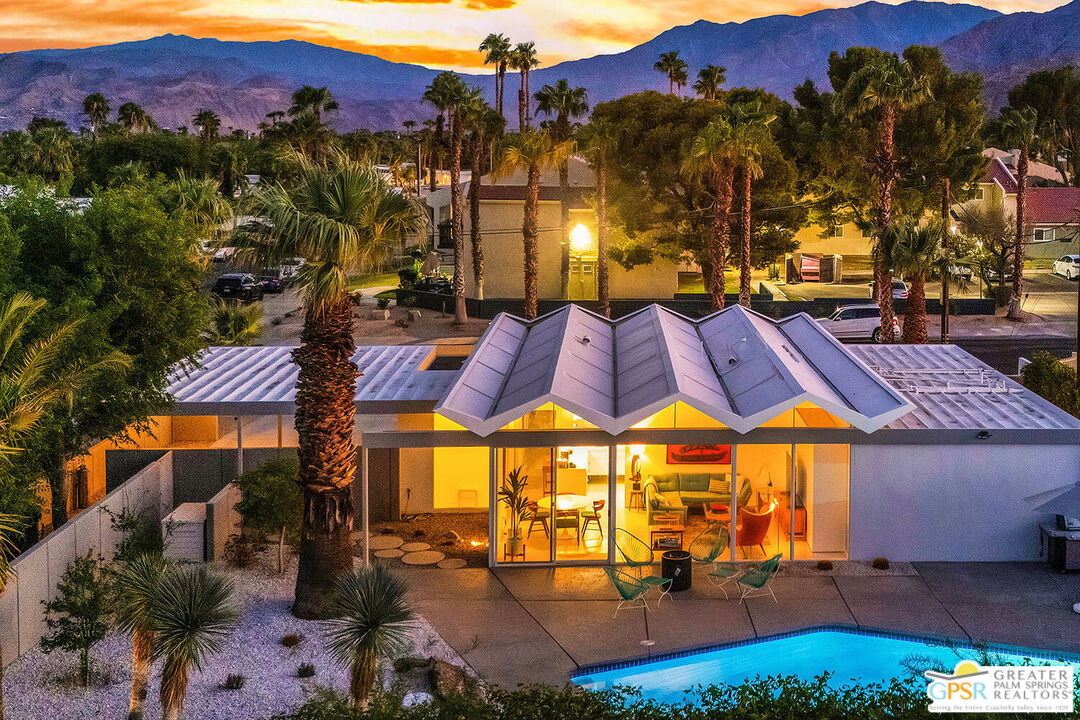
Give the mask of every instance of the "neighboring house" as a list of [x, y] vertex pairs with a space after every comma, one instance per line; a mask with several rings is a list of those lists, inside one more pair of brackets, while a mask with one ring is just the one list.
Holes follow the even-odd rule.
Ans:
[[[539, 191], [538, 294], [540, 299], [559, 299], [561, 292], [560, 263], [563, 237], [569, 243], [571, 256], [568, 300], [594, 300], [597, 295], [597, 275], [596, 215], [591, 203], [595, 190], [595, 176], [584, 160], [574, 157], [569, 163], [570, 219], [569, 228], [561, 228], [561, 204], [557, 169], [542, 172]], [[523, 168], [509, 176], [494, 181], [490, 175], [482, 178], [480, 190], [480, 223], [484, 254], [484, 295], [487, 299], [524, 297], [524, 254], [522, 228], [528, 176]], [[629, 271], [609, 260], [609, 290], [611, 298], [671, 299], [678, 288], [678, 269], [675, 262], [658, 259]], [[450, 190], [445, 186], [425, 198], [432, 215], [433, 224], [439, 231], [436, 242], [445, 266], [453, 265], [453, 244], [450, 232]], [[467, 195], [469, 183], [462, 181], [462, 196], [466, 257], [466, 292], [469, 297], [476, 297], [469, 237], [471, 225]]]

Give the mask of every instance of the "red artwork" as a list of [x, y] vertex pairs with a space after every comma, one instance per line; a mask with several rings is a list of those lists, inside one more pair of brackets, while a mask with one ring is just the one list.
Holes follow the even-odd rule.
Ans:
[[731, 464], [731, 445], [667, 445], [667, 464]]

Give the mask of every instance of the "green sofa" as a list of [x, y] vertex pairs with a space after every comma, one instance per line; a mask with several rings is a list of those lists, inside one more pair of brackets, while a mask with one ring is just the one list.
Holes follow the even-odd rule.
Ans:
[[[730, 480], [729, 473], [713, 473], [687, 472], [655, 474], [649, 477], [644, 486], [645, 500], [649, 525], [653, 524], [653, 517], [657, 514], [669, 514], [678, 516], [684, 524], [689, 506], [713, 503], [731, 505], [731, 492], [712, 492], [709, 488], [712, 479], [717, 477], [723, 480]], [[741, 483], [739, 493], [739, 504], [744, 504], [749, 501], [752, 492], [750, 482], [744, 478]]]

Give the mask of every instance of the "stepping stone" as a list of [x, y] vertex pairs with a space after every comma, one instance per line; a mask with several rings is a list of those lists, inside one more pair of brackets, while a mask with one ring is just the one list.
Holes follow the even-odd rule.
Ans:
[[441, 552], [429, 550], [424, 550], [405, 554], [401, 559], [402, 562], [409, 565], [433, 565], [438, 563], [444, 559], [445, 555]]
[[402, 538], [391, 535], [376, 535], [369, 538], [369, 547], [373, 550], [384, 550], [401, 547], [404, 542]]
[[377, 550], [373, 552], [373, 556], [377, 558], [401, 558], [405, 553], [401, 550], [397, 548], [386, 548], [388, 549]]
[[427, 543], [423, 542], [407, 542], [409, 543], [400, 544], [399, 546], [401, 550], [407, 553], [412, 552], [416, 552], [429, 550], [431, 546]]
[[437, 563], [437, 567], [441, 569], [460, 569], [466, 567], [467, 563], [465, 559], [461, 558], [447, 558]]

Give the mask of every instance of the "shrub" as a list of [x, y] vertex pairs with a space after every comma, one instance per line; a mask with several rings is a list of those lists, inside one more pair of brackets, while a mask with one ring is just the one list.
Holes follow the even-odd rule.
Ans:
[[43, 602], [47, 631], [40, 641], [43, 651], [47, 653], [57, 649], [79, 653], [79, 684], [85, 687], [90, 683], [90, 649], [106, 636], [109, 626], [110, 572], [102, 557], [89, 554], [76, 558], [64, 572], [57, 586], [58, 597], [53, 601]]
[[828, 560], [820, 560], [817, 564], [817, 569], [824, 571], [829, 571], [833, 569], [833, 563]]
[[887, 570], [891, 567], [889, 562], [886, 558], [881, 557], [875, 558], [872, 562], [872, 568], [879, 570]]
[[298, 646], [301, 642], [301, 638], [296, 634], [285, 634], [281, 639], [281, 645], [287, 648], [292, 648]]
[[240, 490], [242, 497], [235, 507], [243, 518], [245, 528], [274, 535], [278, 542], [278, 574], [284, 573], [284, 547], [287, 536], [298, 537], [302, 519], [303, 493], [297, 481], [299, 470], [298, 460], [294, 457], [285, 456], [268, 461], [238, 477], [234, 482]]
[[242, 689], [245, 683], [245, 677], [241, 674], [229, 674], [226, 679], [223, 685], [224, 689], [229, 690], [237, 690]]
[[247, 533], [231, 534], [224, 547], [226, 561], [238, 568], [247, 568], [254, 562], [258, 548], [258, 542]]
[[316, 669], [314, 665], [310, 663], [303, 663], [298, 667], [297, 674], [298, 678], [309, 678], [314, 677], [316, 673]]
[[162, 537], [160, 525], [147, 513], [140, 513], [125, 507], [119, 514], [106, 510], [110, 517], [110, 523], [113, 530], [121, 534], [122, 538], [114, 550], [113, 560], [119, 563], [124, 563], [143, 555], [160, 555], [164, 550], [164, 541]]
[[1041, 351], [1033, 354], [1031, 362], [1021, 370], [1021, 380], [1024, 386], [1060, 408], [1075, 416], [1080, 416], [1080, 398], [1077, 393], [1075, 370], [1067, 366], [1051, 353]]
[[390, 304], [390, 297], [378, 297], [376, 301], [378, 309], [383, 310], [387, 309]]

